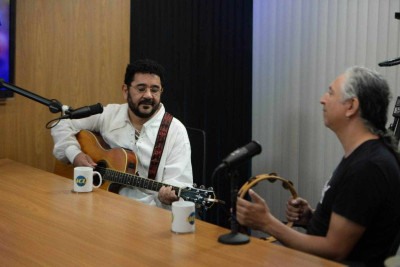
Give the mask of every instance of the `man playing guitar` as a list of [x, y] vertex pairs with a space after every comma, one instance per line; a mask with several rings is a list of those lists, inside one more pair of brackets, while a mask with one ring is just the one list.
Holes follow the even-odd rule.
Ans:
[[[132, 151], [137, 157], [136, 174], [143, 177], [147, 177], [166, 184], [179, 187], [193, 185], [190, 142], [185, 127], [178, 119], [174, 118], [167, 113], [161, 101], [164, 79], [164, 68], [154, 61], [146, 59], [137, 61], [127, 66], [124, 83], [122, 87], [122, 94], [127, 103], [123, 104], [110, 104], [105, 107], [103, 113], [86, 118], [74, 120], [61, 120], [51, 131], [55, 144], [53, 153], [56, 158], [64, 162], [69, 162], [76, 166], [90, 166], [94, 167], [98, 164], [89, 155], [83, 152], [76, 136], [81, 130], [87, 130], [99, 133], [111, 149], [119, 147]], [[172, 186], [162, 186], [158, 192], [154, 192], [133, 186], [122, 186], [118, 193], [151, 205], [155, 205], [166, 208], [174, 201], [179, 200]]]

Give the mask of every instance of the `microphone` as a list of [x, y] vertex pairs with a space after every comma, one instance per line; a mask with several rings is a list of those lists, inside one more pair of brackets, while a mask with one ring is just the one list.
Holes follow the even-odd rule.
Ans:
[[[232, 207], [231, 224], [231, 232], [223, 235], [219, 236], [218, 241], [225, 244], [247, 244], [250, 240], [248, 236], [239, 232], [239, 224], [236, 218], [236, 199], [238, 194], [237, 185], [237, 174], [230, 174], [231, 203]], [[215, 170], [214, 173], [221, 169], [228, 167], [229, 168], [240, 164], [254, 156], [261, 153], [261, 147], [256, 141], [252, 141], [243, 147], [237, 149], [229, 154]]]
[[62, 119], [68, 119], [66, 118], [72, 119], [76, 119], [85, 118], [93, 115], [102, 113], [103, 111], [103, 107], [101, 103], [97, 103], [97, 104], [89, 106], [82, 107], [77, 109], [71, 109], [71, 108], [65, 111], [65, 115], [60, 118]]
[[222, 162], [218, 167], [218, 168], [233, 167], [238, 165], [258, 154], [260, 154], [262, 149], [260, 145], [255, 141], [252, 141], [246, 145], [242, 147], [237, 149], [229, 154], [226, 158], [222, 160]]
[[400, 57], [398, 58], [394, 58], [396, 59], [388, 60], [377, 64], [380, 65], [378, 66], [385, 67], [394, 66], [400, 64]]

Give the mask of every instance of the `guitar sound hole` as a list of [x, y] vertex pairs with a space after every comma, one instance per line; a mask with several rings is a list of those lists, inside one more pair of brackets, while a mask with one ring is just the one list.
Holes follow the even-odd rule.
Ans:
[[128, 163], [128, 168], [133, 169], [137, 168], [136, 167], [135, 163], [131, 162]]
[[[102, 160], [97, 162], [97, 165], [95, 169], [97, 168], [97, 172], [98, 170], [103, 176], [102, 184], [103, 184], [107, 181], [104, 178], [106, 170], [104, 170], [108, 168], [108, 165], [106, 161], [104, 160]], [[121, 185], [116, 183], [109, 183], [107, 186], [107, 191], [111, 192], [116, 193], [118, 194], [121, 187]], [[94, 184], [97, 185], [99, 184], [100, 180], [99, 175], [98, 177], [97, 175], [93, 177]]]
[[102, 160], [97, 162], [97, 166], [103, 168], [107, 168], [107, 164], [106, 161]]

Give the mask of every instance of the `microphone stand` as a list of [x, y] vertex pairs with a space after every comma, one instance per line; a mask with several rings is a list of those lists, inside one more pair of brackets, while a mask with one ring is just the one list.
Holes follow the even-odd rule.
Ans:
[[2, 80], [0, 80], [0, 87], [4, 87], [12, 91], [30, 99], [40, 103], [49, 107], [50, 112], [54, 113], [63, 112], [69, 108], [67, 106], [63, 106], [58, 100], [54, 99], [50, 100], [33, 93], [21, 88], [6, 82]]
[[231, 199], [232, 212], [231, 219], [231, 231], [230, 233], [219, 236], [218, 240], [220, 243], [227, 244], [235, 245], [244, 244], [248, 243], [250, 240], [248, 236], [239, 232], [239, 224], [236, 219], [236, 201], [238, 192], [237, 183], [238, 177], [238, 173], [236, 170], [234, 173], [228, 172], [228, 178], [230, 179]]
[[393, 132], [397, 143], [399, 142], [400, 134], [400, 127], [398, 127], [399, 118], [395, 116], [394, 121], [391, 125], [390, 123], [389, 129]]
[[392, 124], [390, 124], [389, 129], [390, 130], [392, 131], [395, 137], [397, 144], [399, 143], [400, 135], [399, 119], [400, 115], [400, 96], [398, 96], [395, 104], [392, 116], [394, 117], [394, 120]]

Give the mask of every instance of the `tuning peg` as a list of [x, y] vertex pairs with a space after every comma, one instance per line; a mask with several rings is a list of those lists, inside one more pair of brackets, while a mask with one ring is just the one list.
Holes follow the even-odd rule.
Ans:
[[195, 183], [194, 182], [192, 186], [195, 188], [197, 188], [197, 184]]
[[209, 191], [213, 191], [213, 187], [209, 187], [208, 189]]
[[201, 184], [200, 189], [205, 189], [205, 187], [206, 186], [202, 185]]

